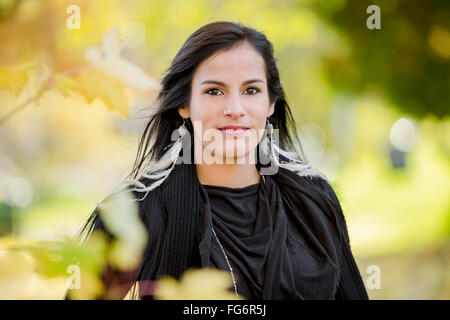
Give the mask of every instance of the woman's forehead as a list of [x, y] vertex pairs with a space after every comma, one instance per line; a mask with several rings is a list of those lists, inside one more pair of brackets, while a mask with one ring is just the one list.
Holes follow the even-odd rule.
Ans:
[[199, 83], [209, 80], [217, 80], [222, 82], [240, 80], [244, 81], [249, 79], [260, 78], [265, 80], [265, 64], [263, 59], [261, 56], [250, 44], [245, 43], [233, 47], [227, 50], [222, 50], [216, 53], [201, 63], [194, 74], [195, 81]]

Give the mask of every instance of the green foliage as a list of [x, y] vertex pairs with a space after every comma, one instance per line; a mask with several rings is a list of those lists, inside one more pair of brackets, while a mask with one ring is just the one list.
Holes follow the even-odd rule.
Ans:
[[[326, 73], [337, 91], [348, 91], [360, 93], [367, 89], [378, 90], [394, 103], [400, 111], [418, 117], [433, 115], [441, 119], [450, 113], [450, 2], [435, 0], [429, 1], [414, 0], [410, 1], [394, 0], [387, 1], [357, 0], [348, 0], [330, 9], [327, 1], [312, 2], [313, 6], [323, 19], [337, 30], [344, 40], [344, 46], [349, 46], [349, 53], [330, 52], [323, 61]], [[366, 13], [366, 8], [373, 4], [379, 5], [381, 13], [381, 30], [371, 30], [366, 27], [366, 19], [371, 15]]]

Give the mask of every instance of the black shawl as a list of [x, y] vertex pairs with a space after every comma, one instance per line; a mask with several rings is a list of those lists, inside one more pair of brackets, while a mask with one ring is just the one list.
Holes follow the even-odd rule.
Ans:
[[[304, 177], [281, 167], [275, 175], [266, 175], [266, 189], [274, 214], [280, 219], [284, 219], [277, 208], [283, 206], [283, 210], [301, 232], [303, 245], [317, 257], [316, 261], [324, 261], [317, 269], [312, 271], [304, 268], [299, 268], [292, 271], [304, 278], [306, 289], [302, 288], [301, 297], [305, 299], [368, 299], [362, 279], [352, 254], [345, 220], [336, 194], [327, 181], [319, 177]], [[203, 227], [205, 223], [202, 218], [208, 206], [204, 189], [197, 177], [195, 165], [181, 163], [176, 166], [161, 186], [150, 192], [144, 200], [139, 202], [140, 217], [146, 226], [149, 234], [149, 241], [140, 266], [132, 272], [125, 273], [114, 270], [108, 266], [103, 275], [103, 280], [107, 289], [120, 286], [123, 293], [127, 292], [135, 281], [140, 281], [140, 298], [152, 298], [146, 294], [152, 290], [152, 280], [157, 280], [163, 275], [169, 275], [177, 279], [190, 267], [203, 267], [200, 241], [210, 241], [211, 232]], [[269, 291], [279, 285], [282, 275], [269, 265], [265, 272], [265, 283], [262, 299], [278, 299]], [[86, 224], [84, 231], [104, 228], [96, 209]], [[273, 245], [269, 254], [273, 262], [279, 259], [280, 250]], [[283, 231], [274, 235], [274, 243], [281, 243], [287, 234]], [[136, 194], [140, 199], [143, 194]]]

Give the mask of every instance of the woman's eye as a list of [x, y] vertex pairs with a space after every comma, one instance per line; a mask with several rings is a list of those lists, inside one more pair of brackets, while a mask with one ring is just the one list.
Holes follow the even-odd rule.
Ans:
[[[258, 93], [260, 90], [256, 88], [252, 87], [251, 88], [247, 88], [246, 90], [247, 94], [253, 95], [254, 94]], [[250, 89], [250, 93], [249, 91]]]
[[211, 89], [210, 89], [206, 91], [207, 94], [214, 95], [220, 95], [221, 93], [221, 91], [219, 89], [215, 88]]

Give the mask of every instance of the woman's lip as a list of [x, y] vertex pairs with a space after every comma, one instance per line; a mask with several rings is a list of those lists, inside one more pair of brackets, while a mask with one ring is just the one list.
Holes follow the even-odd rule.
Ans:
[[241, 127], [233, 128], [229, 127], [225, 127], [223, 128], [219, 128], [219, 129], [223, 134], [233, 136], [237, 136], [245, 134], [245, 133], [248, 129], [249, 128]]
[[237, 129], [244, 129], [244, 130], [248, 129], [248, 127], [240, 126], [225, 126], [220, 128], [219, 129], [219, 130], [232, 129], [236, 130]]

